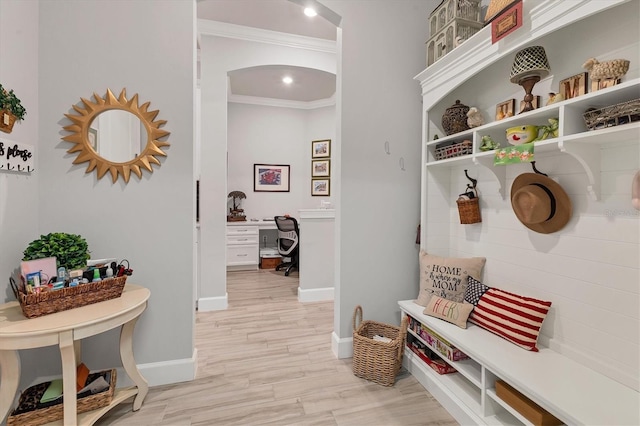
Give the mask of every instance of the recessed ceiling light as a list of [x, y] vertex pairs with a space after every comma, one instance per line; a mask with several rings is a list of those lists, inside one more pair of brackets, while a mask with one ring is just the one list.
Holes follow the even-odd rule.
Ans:
[[283, 82], [283, 83], [287, 84], [291, 84], [293, 81], [293, 79], [289, 76], [285, 76], [285, 78], [284, 76], [282, 80]]
[[307, 16], [312, 17], [317, 16], [317, 12], [312, 8], [310, 7], [306, 7], [304, 10], [304, 14]]

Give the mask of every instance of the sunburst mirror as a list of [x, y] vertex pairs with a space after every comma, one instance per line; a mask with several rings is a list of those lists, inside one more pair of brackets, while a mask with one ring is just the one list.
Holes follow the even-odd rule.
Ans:
[[142, 177], [142, 169], [153, 172], [152, 164], [160, 165], [159, 156], [167, 156], [161, 148], [169, 145], [165, 138], [171, 133], [160, 128], [166, 124], [166, 120], [154, 120], [160, 111], [149, 111], [149, 101], [139, 106], [137, 93], [129, 100], [126, 96], [126, 89], [122, 89], [120, 95], [116, 97], [108, 88], [104, 98], [95, 93], [93, 95], [95, 102], [81, 97], [81, 104], [72, 106], [76, 113], [64, 114], [73, 124], [62, 127], [70, 133], [62, 139], [75, 145], [66, 152], [78, 154], [72, 164], [88, 163], [86, 174], [96, 170], [99, 180], [109, 171], [114, 184], [121, 175], [125, 182], [129, 181], [132, 172], [140, 178]]

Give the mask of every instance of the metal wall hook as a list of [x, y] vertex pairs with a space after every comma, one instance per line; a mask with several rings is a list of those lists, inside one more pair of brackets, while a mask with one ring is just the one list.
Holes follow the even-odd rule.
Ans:
[[387, 155], [390, 155], [390, 145], [389, 141], [385, 141], [384, 145], [384, 149]]
[[477, 185], [477, 180], [470, 177], [466, 168], [464, 171], [466, 178], [472, 182], [472, 188], [474, 188], [474, 190]]
[[536, 161], [532, 161], [531, 164], [532, 168], [535, 173], [540, 174], [544, 176], [548, 177], [548, 175], [539, 171], [536, 167], [535, 165]]
[[407, 170], [405, 169], [404, 158], [402, 157], [400, 157], [399, 161], [399, 165], [401, 170], [403, 171]]

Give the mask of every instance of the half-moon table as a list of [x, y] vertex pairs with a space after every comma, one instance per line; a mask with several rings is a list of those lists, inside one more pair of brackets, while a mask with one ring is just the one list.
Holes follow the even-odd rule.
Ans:
[[[148, 384], [139, 372], [134, 359], [132, 342], [134, 328], [137, 320], [146, 308], [150, 293], [148, 289], [137, 285], [126, 284], [121, 297], [77, 308], [29, 319], [24, 316], [17, 301], [0, 305], [0, 421], [4, 420], [11, 408], [18, 388], [20, 376], [20, 360], [18, 350], [36, 348], [54, 345], [59, 346], [62, 362], [63, 384], [64, 425], [91, 425], [112, 407], [134, 396], [133, 410], [137, 411], [141, 406], [148, 392]], [[76, 386], [76, 367], [81, 363], [81, 348], [80, 341], [85, 338], [105, 332], [121, 326], [120, 341], [120, 353], [123, 367], [135, 385], [130, 387], [116, 389], [111, 405], [77, 415]]]

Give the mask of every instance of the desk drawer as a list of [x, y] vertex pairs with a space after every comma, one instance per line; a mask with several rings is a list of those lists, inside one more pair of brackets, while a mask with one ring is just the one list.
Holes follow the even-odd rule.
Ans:
[[235, 265], [258, 264], [258, 250], [257, 246], [236, 245], [238, 246], [227, 246], [227, 265]]
[[227, 235], [254, 235], [258, 236], [259, 230], [257, 226], [229, 226], [228, 224], [227, 229]]
[[258, 247], [258, 234], [245, 234], [243, 235], [227, 235], [227, 245], [237, 245], [241, 244], [248, 245], [253, 245], [255, 248], [255, 250], [258, 250], [257, 245]]

